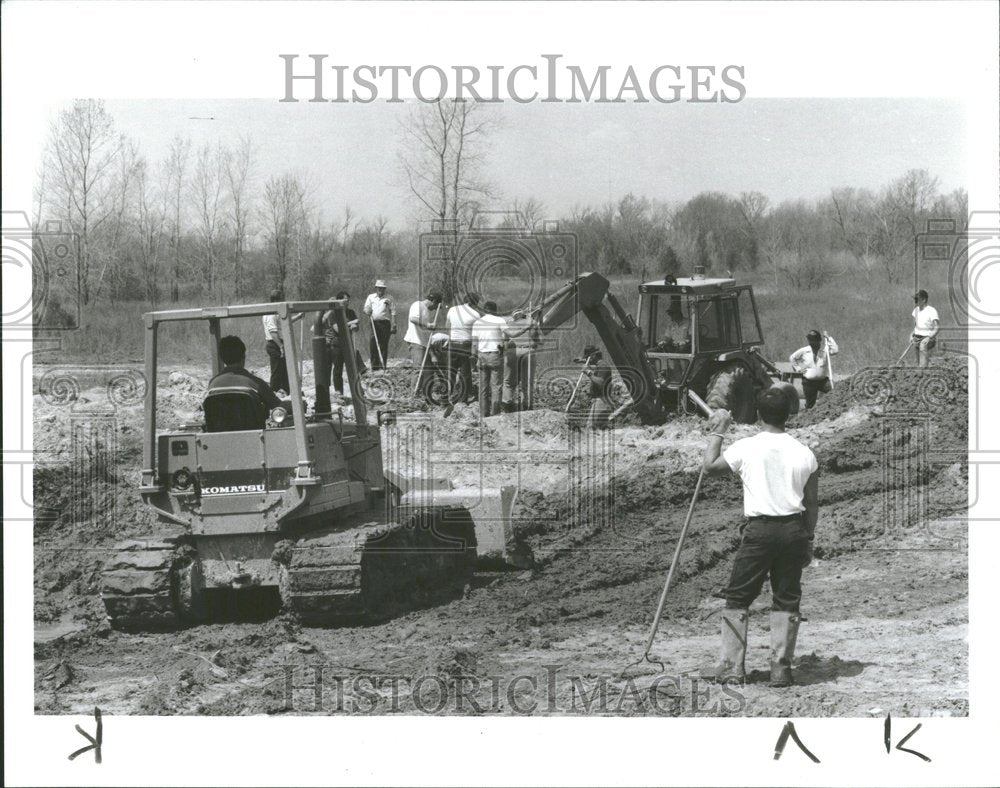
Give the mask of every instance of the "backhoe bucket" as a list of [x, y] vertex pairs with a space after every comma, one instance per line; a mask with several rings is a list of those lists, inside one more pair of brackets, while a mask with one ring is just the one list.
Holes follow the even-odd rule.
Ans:
[[[391, 481], [401, 490], [400, 507], [404, 509], [435, 508], [466, 510], [473, 521], [477, 543], [477, 554], [480, 564], [528, 568], [532, 563], [530, 549], [517, 539], [512, 521], [512, 512], [517, 493], [517, 486], [454, 488], [448, 479], [404, 478], [397, 477]], [[447, 520], [447, 511], [442, 516]]]

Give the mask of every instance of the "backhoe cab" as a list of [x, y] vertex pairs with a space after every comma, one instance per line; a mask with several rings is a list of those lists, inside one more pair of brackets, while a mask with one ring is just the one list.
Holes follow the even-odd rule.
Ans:
[[642, 328], [646, 359], [653, 369], [664, 406], [687, 412], [693, 410], [686, 391], [694, 391], [712, 408], [727, 408], [737, 422], [750, 423], [756, 421], [756, 392], [777, 383], [788, 392], [794, 413], [798, 411], [798, 395], [790, 381], [798, 375], [780, 370], [760, 354], [763, 338], [752, 285], [738, 285], [733, 278], [707, 278], [700, 272], [691, 277], [677, 278], [671, 276], [641, 284], [638, 323]]

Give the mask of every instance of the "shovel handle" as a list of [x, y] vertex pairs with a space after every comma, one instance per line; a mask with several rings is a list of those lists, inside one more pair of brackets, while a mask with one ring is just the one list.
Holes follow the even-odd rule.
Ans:
[[[696, 502], [698, 498], [706, 470], [702, 464], [684, 523], [679, 536], [673, 557], [646, 643], [644, 657], [650, 653], [658, 629], [665, 605], [666, 600], [676, 571], [692, 518]], [[687, 393], [689, 397], [707, 416], [711, 416], [712, 411], [707, 404], [694, 392], [689, 389]]]
[[690, 502], [688, 511], [676, 545], [675, 551], [661, 595], [645, 647], [644, 656], [650, 653], [660, 623], [668, 593], [672, 583], [693, 515], [695, 506], [702, 484], [705, 471], [703, 466], [700, 471], [697, 480], [695, 489]]
[[583, 379], [590, 364], [590, 360], [588, 358], [578, 378], [576, 385], [575, 385], [570, 398], [565, 407], [564, 412], [569, 412]]

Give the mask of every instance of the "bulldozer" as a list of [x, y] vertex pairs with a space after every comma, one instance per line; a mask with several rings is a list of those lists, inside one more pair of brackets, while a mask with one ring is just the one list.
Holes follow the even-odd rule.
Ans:
[[[415, 479], [385, 473], [380, 432], [394, 422], [393, 412], [377, 412], [376, 424], [370, 424], [343, 300], [274, 303], [149, 312], [145, 316], [145, 392], [143, 461], [139, 494], [165, 532], [116, 545], [101, 575], [101, 594], [112, 627], [124, 630], [174, 629], [231, 615], [239, 599], [258, 599], [262, 593], [310, 626], [383, 620], [405, 610], [460, 596], [479, 560], [479, 545], [502, 555], [511, 535], [510, 513], [516, 489], [452, 489], [449, 480]], [[269, 411], [253, 387], [210, 388], [203, 405], [204, 421], [157, 430], [158, 335], [163, 327], [181, 322], [207, 322], [213, 376], [223, 370], [219, 349], [223, 320], [255, 319], [274, 314], [283, 340], [290, 391], [282, 406]], [[328, 310], [348, 345], [344, 354], [353, 407], [353, 420], [331, 407], [325, 340], [315, 329], [311, 346], [317, 387], [311, 413], [303, 392], [294, 323]]]
[[706, 277], [703, 269], [696, 269], [692, 276], [681, 278], [670, 276], [640, 284], [638, 317], [630, 315], [611, 291], [609, 280], [597, 273], [583, 273], [547, 298], [531, 314], [541, 337], [556, 331], [581, 311], [595, 327], [629, 394], [614, 415], [633, 408], [643, 424], [661, 424], [673, 413], [703, 413], [691, 404], [691, 392], [713, 410], [725, 408], [737, 423], [754, 423], [757, 419], [756, 394], [764, 388], [779, 386], [790, 399], [791, 413], [798, 413], [799, 397], [793, 382], [801, 373], [781, 368], [762, 356], [763, 337], [752, 286], [738, 284], [735, 279]]

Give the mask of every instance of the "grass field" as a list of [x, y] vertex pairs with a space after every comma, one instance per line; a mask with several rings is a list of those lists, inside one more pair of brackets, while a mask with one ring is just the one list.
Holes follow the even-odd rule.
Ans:
[[[805, 334], [811, 327], [830, 332], [842, 349], [835, 363], [835, 374], [849, 374], [867, 366], [894, 363], [906, 345], [912, 325], [912, 284], [840, 280], [817, 289], [800, 290], [779, 281], [777, 287], [771, 276], [760, 272], [748, 276], [738, 275], [738, 280], [754, 285], [768, 357], [778, 362], [806, 343]], [[43, 354], [38, 361], [61, 363], [140, 363], [143, 353], [143, 314], [150, 307], [142, 302], [125, 302], [83, 311], [81, 329], [62, 333], [60, 349]], [[208, 363], [208, 330], [204, 322], [173, 323], [161, 330], [159, 345], [163, 363]], [[567, 365], [587, 342], [600, 343], [595, 329], [581, 316], [577, 326], [560, 334], [557, 349], [539, 359], [539, 368]], [[399, 331], [390, 344], [390, 358], [401, 358], [407, 311], [416, 294], [418, 284], [415, 278], [393, 280], [391, 292], [397, 299]], [[223, 332], [239, 334], [247, 344], [252, 365], [264, 365], [263, 334], [259, 317], [224, 321]], [[502, 313], [526, 302], [529, 289], [528, 283], [504, 278], [483, 286], [483, 297], [496, 300]], [[925, 278], [923, 286], [931, 292], [931, 304], [937, 306], [944, 327], [955, 324], [948, 304], [947, 271], [942, 270], [939, 277]], [[637, 277], [613, 277], [611, 290], [634, 315], [638, 304]], [[365, 294], [352, 291], [352, 305], [359, 313]], [[360, 341], [363, 355], [367, 356], [369, 332], [362, 330]], [[179, 308], [214, 305], [188, 301], [168, 307]], [[955, 341], [949, 338], [947, 348], [956, 351]]]

